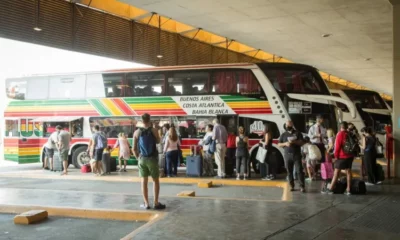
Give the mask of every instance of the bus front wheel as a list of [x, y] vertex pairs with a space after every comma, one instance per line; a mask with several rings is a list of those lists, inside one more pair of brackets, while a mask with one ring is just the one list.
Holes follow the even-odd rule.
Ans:
[[79, 169], [84, 165], [90, 163], [90, 157], [87, 152], [87, 146], [82, 146], [80, 147], [79, 147], [73, 152], [72, 159], [73, 165], [76, 166], [74, 167]]

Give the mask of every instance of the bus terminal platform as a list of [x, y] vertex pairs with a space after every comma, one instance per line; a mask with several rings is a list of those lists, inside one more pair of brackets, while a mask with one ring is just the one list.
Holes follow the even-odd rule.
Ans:
[[[50, 222], [46, 221], [28, 227], [39, 231], [48, 225], [68, 224], [68, 221], [60, 219], [59, 215], [87, 224], [90, 229], [86, 239], [111, 239], [102, 232], [115, 231], [114, 224], [106, 225], [101, 219], [116, 222], [129, 219], [132, 224], [129, 232], [125, 224], [119, 227], [114, 239], [272, 239], [399, 239], [400, 231], [398, 227], [400, 216], [398, 205], [400, 201], [400, 187], [392, 180], [386, 180], [383, 185], [368, 186], [368, 195], [325, 195], [320, 193], [322, 181], [307, 183], [307, 194], [287, 191], [287, 184], [285, 180], [271, 181], [261, 181], [257, 180], [239, 181], [233, 179], [211, 180], [215, 186], [211, 188], [199, 188], [196, 182], [209, 180], [182, 177], [161, 179], [160, 201], [168, 206], [164, 211], [143, 211], [138, 207], [142, 202], [139, 180], [135, 169], [128, 169], [128, 173], [113, 173], [109, 176], [96, 177], [91, 174], [82, 174], [76, 169], [71, 168], [69, 176], [64, 176], [39, 169], [39, 164], [28, 165], [12, 166], [0, 168], [0, 201], [1, 222], [10, 219], [10, 214], [29, 209], [49, 209], [55, 216], [50, 216]], [[30, 231], [17, 230], [22, 227], [3, 223], [0, 227], [0, 239], [25, 239], [24, 234]], [[176, 195], [183, 191], [195, 191], [195, 197], [180, 197]], [[41, 239], [51, 239], [49, 233]], [[152, 195], [150, 183], [149, 194], [151, 203]], [[80, 234], [74, 234], [77, 240]]]

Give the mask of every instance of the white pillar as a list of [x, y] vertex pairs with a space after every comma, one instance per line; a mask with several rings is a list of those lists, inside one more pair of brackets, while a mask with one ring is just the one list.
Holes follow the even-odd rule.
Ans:
[[400, 99], [400, 0], [389, 0], [393, 7], [393, 61], [393, 123], [394, 149], [394, 162], [393, 166], [394, 170], [394, 174], [396, 178], [400, 177], [400, 100], [398, 104], [396, 101]]

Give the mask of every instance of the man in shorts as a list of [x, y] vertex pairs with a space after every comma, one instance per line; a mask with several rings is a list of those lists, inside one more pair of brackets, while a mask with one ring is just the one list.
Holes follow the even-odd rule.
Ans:
[[67, 175], [68, 173], [68, 161], [69, 149], [71, 140], [71, 136], [69, 132], [64, 130], [61, 130], [58, 136], [58, 148], [60, 155], [60, 157], [63, 163], [63, 167], [64, 169], [62, 174], [60, 175]]
[[102, 132], [100, 131], [100, 127], [99, 125], [95, 125], [93, 131], [94, 129], [94, 133], [90, 142], [93, 146], [90, 146], [89, 149], [94, 149], [93, 152], [93, 157], [96, 162], [94, 163], [95, 169], [99, 175], [104, 176], [105, 174], [102, 163], [102, 160], [104, 149], [108, 147], [107, 146], [103, 146], [102, 143], [98, 142], [100, 141], [99, 137], [100, 135], [106, 139], [107, 142], [107, 138], [106, 135]]
[[346, 140], [347, 135], [351, 133], [348, 130], [348, 122], [343, 122], [339, 125], [341, 125], [341, 131], [337, 135], [335, 143], [334, 152], [335, 161], [334, 164], [334, 176], [331, 183], [330, 189], [327, 189], [322, 192], [323, 193], [333, 194], [333, 190], [336, 184], [341, 170], [345, 170], [347, 177], [347, 188], [345, 194], [347, 195], [351, 195], [350, 191], [352, 176], [352, 164], [354, 159], [354, 155], [345, 152], [344, 147]]
[[142, 119], [144, 126], [144, 128], [137, 129], [134, 133], [133, 138], [132, 151], [138, 162], [139, 175], [141, 178], [141, 186], [143, 197], [144, 203], [139, 206], [144, 209], [150, 209], [148, 198], [148, 177], [151, 176], [153, 180], [154, 209], [159, 209], [157, 210], [165, 209], [166, 206], [158, 201], [160, 188], [159, 176], [158, 153], [156, 149], [156, 144], [160, 143], [160, 137], [156, 129], [152, 127], [149, 114], [146, 113], [142, 115]]
[[58, 125], [57, 127], [56, 125], [56, 131], [52, 133], [48, 139], [48, 140], [44, 147], [45, 153], [44, 165], [44, 169], [53, 171], [53, 163], [54, 149], [58, 148], [57, 147], [56, 145], [58, 142], [58, 136], [60, 132], [62, 129], [62, 127]]

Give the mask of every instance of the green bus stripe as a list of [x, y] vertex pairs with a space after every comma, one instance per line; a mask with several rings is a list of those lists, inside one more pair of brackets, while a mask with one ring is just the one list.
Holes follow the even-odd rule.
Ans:
[[102, 116], [107, 116], [112, 115], [104, 106], [101, 102], [100, 100], [96, 99], [92, 99], [88, 100], [96, 109]]
[[226, 102], [252, 102], [256, 101], [263, 102], [265, 101], [254, 98], [250, 98], [241, 96], [221, 96], [221, 99], [225, 101]]
[[35, 156], [35, 157], [26, 158], [22, 159], [20, 158], [18, 162], [19, 164], [34, 163], [40, 162], [40, 158], [39, 156]]
[[16, 154], [4, 154], [4, 159], [7, 160], [11, 161], [18, 162], [18, 155]]

